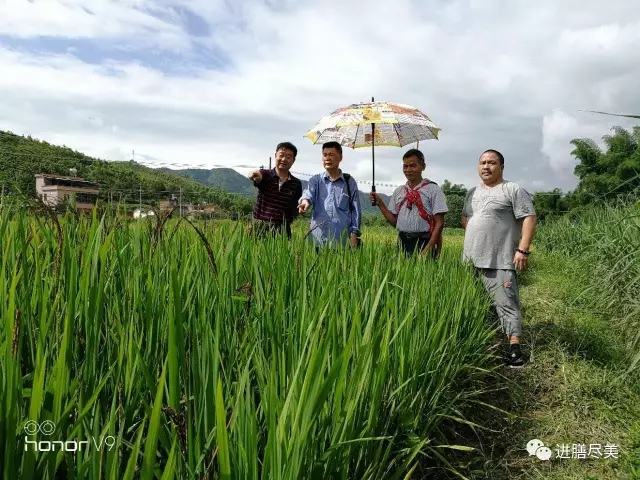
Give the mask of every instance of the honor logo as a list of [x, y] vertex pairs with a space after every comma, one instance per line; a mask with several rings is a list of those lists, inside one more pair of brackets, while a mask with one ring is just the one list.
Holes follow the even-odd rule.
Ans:
[[[90, 449], [92, 445], [99, 451], [105, 446], [110, 452], [115, 446], [116, 442], [116, 438], [112, 436], [101, 436], [97, 438], [91, 436], [89, 440], [79, 440], [56, 441], [50, 440], [30, 440], [25, 437], [25, 451], [32, 450], [38, 452], [60, 451], [67, 452], [76, 452]], [[46, 436], [50, 436], [55, 433], [56, 427], [55, 423], [47, 419], [41, 423], [31, 420], [25, 424], [24, 429], [27, 437], [35, 435], [39, 433]]]

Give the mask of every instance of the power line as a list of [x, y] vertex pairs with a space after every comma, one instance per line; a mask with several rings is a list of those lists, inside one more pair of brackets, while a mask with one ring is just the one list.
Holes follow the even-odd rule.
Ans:
[[[218, 168], [242, 168], [257, 169], [261, 167], [243, 164], [238, 165], [206, 164], [188, 164], [173, 162], [159, 162], [144, 160], [139, 160], [136, 164], [152, 168], [162, 168], [177, 167], [182, 170], [195, 169], [199, 168], [207, 170]], [[73, 156], [81, 156], [85, 159], [108, 163], [115, 162], [119, 162], [126, 163], [126, 160], [109, 160], [94, 159], [79, 152], [74, 152]], [[27, 152], [3, 152], [11, 154], [26, 156], [43, 157], [36, 152], [27, 150]], [[381, 183], [376, 183], [377, 186], [389, 188], [395, 188], [403, 186], [405, 184]], [[293, 175], [309, 178], [316, 174], [297, 171], [291, 171]], [[77, 158], [71, 158], [63, 156], [50, 156], [48, 154], [46, 158], [69, 160], [73, 159], [80, 160]], [[366, 180], [358, 180], [357, 184], [373, 185], [373, 182]], [[11, 133], [10, 136], [20, 138], [25, 138]], [[269, 164], [271, 169], [271, 156]], [[132, 153], [135, 156], [134, 150]], [[23, 145], [21, 148], [25, 148]], [[1, 149], [0, 153], [3, 153]]]
[[[193, 165], [158, 162], [138, 161], [136, 164], [150, 168], [166, 168], [167, 165], [187, 167], [182, 170], [193, 168]], [[44, 156], [33, 152], [9, 151], [0, 149], [0, 154], [4, 154], [32, 158], [42, 158]], [[219, 168], [253, 168], [257, 169], [260, 167], [254, 167], [243, 164], [244, 165], [201, 165], [207, 170]], [[55, 155], [47, 155], [43, 158], [59, 160], [78, 160], [77, 158]], [[309, 177], [317, 174], [314, 173], [308, 173], [296, 171], [292, 171], [291, 173], [298, 176]], [[389, 187], [393, 188], [403, 186], [403, 184], [378, 183], [377, 186]], [[112, 163], [129, 163], [126, 161], [109, 161], [97, 159], [93, 161], [103, 162], [107, 164]], [[372, 184], [372, 182], [365, 180], [358, 180], [358, 184]], [[183, 177], [187, 178], [191, 177]]]

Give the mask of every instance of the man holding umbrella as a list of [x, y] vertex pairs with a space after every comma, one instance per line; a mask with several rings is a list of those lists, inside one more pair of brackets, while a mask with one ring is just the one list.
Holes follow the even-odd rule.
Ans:
[[340, 168], [340, 164], [342, 160], [342, 147], [338, 142], [332, 141], [323, 144], [322, 151], [322, 159], [325, 172], [311, 176], [309, 182], [300, 199], [298, 209], [299, 213], [305, 213], [309, 208], [313, 207], [310, 232], [317, 248], [328, 243], [344, 245], [348, 244], [355, 248], [360, 245], [361, 208], [357, 183], [349, 174], [344, 174]]
[[400, 243], [406, 256], [411, 256], [417, 250], [421, 256], [429, 253], [434, 260], [439, 255], [442, 243], [441, 236], [444, 225], [444, 215], [448, 210], [446, 199], [440, 187], [434, 182], [423, 178], [422, 173], [426, 167], [424, 154], [419, 149], [410, 149], [403, 155], [403, 169], [407, 182], [404, 186], [399, 187], [393, 192], [388, 209], [379, 195], [373, 192], [370, 195], [371, 200], [379, 207], [385, 218], [391, 225], [397, 228]]
[[[315, 144], [323, 144], [323, 155], [326, 150], [334, 150], [336, 158], [342, 159], [342, 145], [353, 149], [357, 148], [370, 147], [372, 156], [372, 182], [371, 193], [375, 194], [375, 146], [393, 146], [400, 147], [427, 139], [437, 139], [440, 129], [424, 113], [409, 105], [390, 102], [376, 102], [372, 96], [371, 102], [357, 103], [337, 109], [320, 119], [305, 135]], [[349, 232], [351, 245], [359, 244], [360, 213], [359, 206], [359, 196], [356, 183], [347, 178], [346, 185], [353, 185], [354, 199], [349, 203], [354, 209], [352, 215], [355, 223], [342, 226]], [[326, 173], [317, 178], [312, 177], [315, 183], [310, 182], [310, 188], [326, 188], [327, 175], [335, 175], [328, 172], [334, 168], [325, 160]], [[313, 192], [306, 192], [301, 200], [300, 211], [304, 213], [309, 207]], [[317, 241], [323, 241], [324, 235], [316, 234]], [[376, 205], [375, 196], [371, 195], [372, 205]], [[335, 172], [339, 171], [336, 164]], [[338, 177], [330, 176], [331, 180]], [[317, 208], [318, 202], [313, 207]]]

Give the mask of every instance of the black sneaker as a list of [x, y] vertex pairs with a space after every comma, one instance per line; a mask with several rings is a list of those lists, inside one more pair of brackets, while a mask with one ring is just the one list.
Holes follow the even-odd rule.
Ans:
[[519, 344], [511, 344], [509, 350], [504, 357], [504, 362], [507, 367], [512, 368], [519, 368], [525, 365], [529, 360], [529, 355], [522, 351]]

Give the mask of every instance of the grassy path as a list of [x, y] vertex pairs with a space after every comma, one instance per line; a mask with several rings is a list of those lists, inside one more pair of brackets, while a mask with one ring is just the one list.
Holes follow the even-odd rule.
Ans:
[[[574, 281], [576, 268], [582, 268], [566, 256], [532, 255], [532, 268], [521, 277], [521, 293], [524, 313], [525, 345], [532, 354], [532, 362], [526, 369], [505, 371], [499, 382], [507, 386], [500, 401], [503, 408], [519, 415], [505, 422], [497, 415], [492, 423], [493, 431], [482, 439], [483, 456], [474, 467], [476, 472], [470, 478], [571, 480], [640, 479], [640, 381], [636, 370], [635, 376], [622, 376], [630, 360], [622, 345], [625, 332], [601, 316], [586, 309], [581, 298], [584, 288]], [[524, 451], [530, 439], [539, 439], [552, 449], [552, 459], [544, 462]], [[588, 452], [590, 444], [602, 444], [602, 457], [589, 459], [572, 458], [572, 444], [585, 444]], [[606, 443], [619, 445], [619, 458], [604, 458], [604, 447]], [[568, 444], [568, 458], [558, 458], [557, 444]]]

